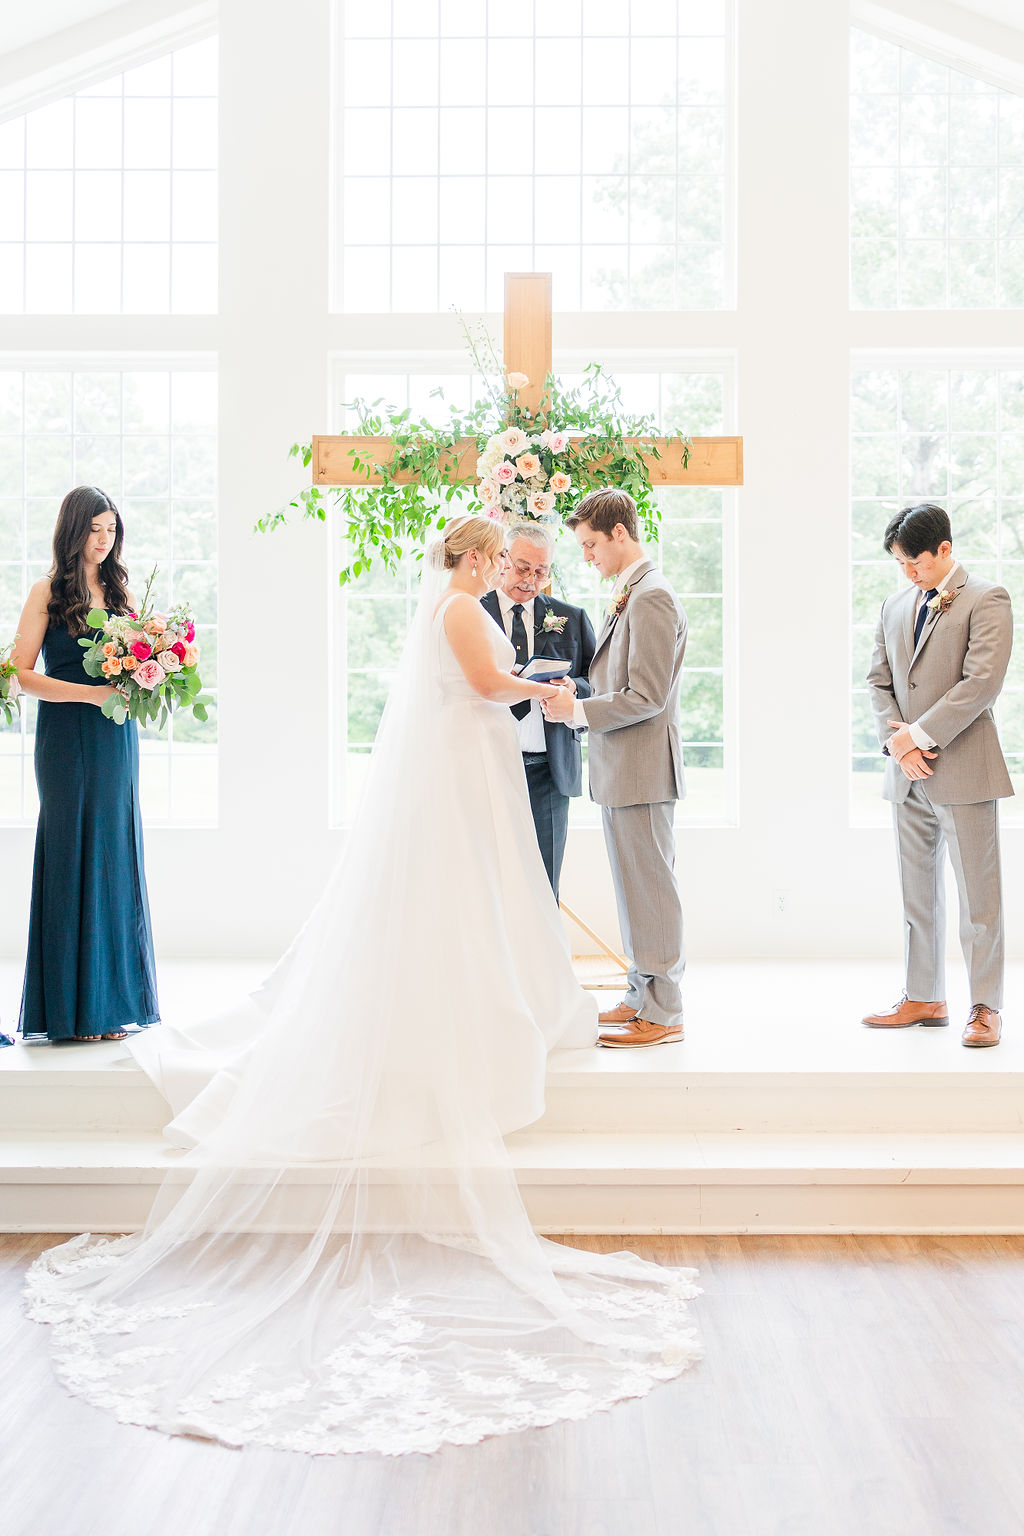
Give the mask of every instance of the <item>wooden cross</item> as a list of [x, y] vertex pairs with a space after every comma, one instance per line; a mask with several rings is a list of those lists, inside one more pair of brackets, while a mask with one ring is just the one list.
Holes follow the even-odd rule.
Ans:
[[[532, 413], [537, 410], [547, 375], [552, 371], [552, 330], [551, 275], [547, 273], [509, 273], [505, 275], [504, 364], [507, 371], [524, 373], [531, 383], [519, 391], [520, 403]], [[743, 482], [742, 437], [693, 437], [688, 466], [683, 467], [678, 439], [626, 439], [658, 450], [660, 457], [645, 452], [644, 457], [652, 486], [698, 485], [709, 486], [738, 486]], [[387, 463], [394, 453], [394, 442], [382, 436], [313, 436], [312, 481], [316, 486], [380, 484], [380, 477], [353, 468], [353, 452], [363, 465]], [[454, 467], [458, 478], [474, 478], [478, 448], [474, 439], [464, 439], [450, 452], [449, 467]], [[397, 482], [410, 481], [416, 477], [412, 471], [396, 475]]]

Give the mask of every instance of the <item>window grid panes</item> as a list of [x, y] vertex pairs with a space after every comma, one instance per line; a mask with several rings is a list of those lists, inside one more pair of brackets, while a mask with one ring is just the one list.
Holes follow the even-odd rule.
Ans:
[[855, 28], [851, 48], [851, 302], [854, 308], [1014, 308], [1024, 304], [1024, 98]]
[[212, 37], [98, 83], [0, 126], [0, 313], [213, 313], [217, 305], [217, 41]]
[[[53, 527], [62, 498], [75, 484], [96, 484], [114, 500], [125, 522], [124, 556], [134, 594], [140, 598], [153, 565], [160, 567], [153, 591], [159, 607], [186, 599], [195, 607], [204, 686], [215, 698], [205, 725], [190, 715], [176, 715], [160, 733], [150, 728], [140, 733], [140, 796], [146, 823], [205, 824], [217, 819], [216, 373], [212, 369], [91, 365], [87, 368], [0, 368], [0, 642], [13, 637], [29, 585], [49, 570]], [[32, 760], [36, 704], [26, 699], [20, 722], [0, 728], [0, 821], [33, 820], [38, 808]]]
[[[717, 488], [679, 487], [659, 492], [663, 513], [661, 542], [651, 550], [675, 587], [689, 618], [689, 632], [680, 706], [688, 788], [683, 816], [688, 823], [722, 821], [728, 813], [729, 792], [726, 777], [725, 606], [724, 545], [726, 492]], [[418, 562], [410, 555], [395, 579], [381, 567], [343, 591], [334, 584], [333, 661], [337, 682], [331, 687], [334, 755], [332, 820], [340, 825], [354, 813], [365, 778], [374, 736], [417, 598]], [[708, 434], [723, 432], [726, 380], [721, 372], [631, 373], [614, 370], [627, 410], [653, 412], [665, 428]], [[562, 535], [556, 553], [554, 593], [587, 610], [598, 633], [603, 623], [611, 587], [585, 566], [573, 534]], [[347, 373], [340, 387], [348, 398], [383, 399], [424, 416], [438, 408], [430, 393], [439, 384], [438, 375]], [[469, 403], [481, 383], [466, 374], [443, 377], [446, 398]], [[572, 801], [571, 819], [577, 824], [594, 818], [585, 787], [583, 799]], [[335, 525], [332, 543], [334, 571], [344, 563], [343, 531]], [[570, 370], [559, 369], [559, 378], [568, 388], [580, 381]]]
[[[881, 548], [885, 524], [901, 507], [930, 499], [947, 508], [952, 522], [954, 556], [972, 573], [1005, 584], [1017, 609], [1024, 603], [1024, 358], [1016, 367], [870, 367], [855, 369], [852, 382], [853, 698], [853, 812], [858, 819], [876, 819], [885, 812], [880, 800], [880, 776], [883, 768], [865, 684], [881, 602], [903, 584], [895, 563]], [[1024, 782], [1024, 654], [1015, 651], [996, 713], [1003, 747], [1020, 793]]]
[[505, 270], [551, 270], [558, 310], [715, 309], [731, 302], [727, 222], [729, 14], [724, 0], [531, 0], [516, 8], [438, 0], [368, 6], [361, 0], [340, 0], [340, 51], [337, 76], [338, 173], [335, 183], [335, 308], [365, 312], [501, 308]]

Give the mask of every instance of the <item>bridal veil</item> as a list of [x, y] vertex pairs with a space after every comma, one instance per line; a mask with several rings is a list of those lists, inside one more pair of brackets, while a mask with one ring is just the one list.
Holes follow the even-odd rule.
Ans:
[[123, 1421], [241, 1446], [250, 1443], [315, 1453], [421, 1451], [586, 1415], [676, 1376], [700, 1353], [686, 1301], [696, 1293], [693, 1272], [661, 1268], [630, 1254], [594, 1255], [545, 1240], [532, 1232], [503, 1137], [542, 1114], [546, 1055], [552, 1047], [593, 1044], [595, 1005], [573, 980], [564, 933], [537, 853], [509, 710], [445, 689], [441, 554], [436, 544], [424, 559], [420, 601], [385, 711], [361, 808], [324, 895], [263, 989], [228, 1016], [184, 1031], [156, 1031], [132, 1047], [176, 1110], [168, 1135], [183, 1151], [166, 1177], [144, 1231], [113, 1239], [86, 1234], [40, 1256], [27, 1278], [29, 1316], [50, 1324], [55, 1368], [65, 1387]]

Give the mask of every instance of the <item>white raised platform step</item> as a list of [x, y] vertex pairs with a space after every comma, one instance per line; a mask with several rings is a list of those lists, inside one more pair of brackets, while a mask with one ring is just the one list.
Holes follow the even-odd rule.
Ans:
[[[606, 1133], [589, 1136], [533, 1130], [509, 1138], [510, 1151], [531, 1219], [539, 1230], [550, 1232], [997, 1232], [1024, 1232], [1024, 1135], [993, 1133], [950, 1135], [679, 1133]], [[0, 1227], [7, 1231], [124, 1232], [143, 1224], [159, 1182], [181, 1162], [157, 1133], [111, 1136], [0, 1137]]]
[[[589, 1232], [1024, 1231], [1024, 1006], [1007, 1006], [1005, 1042], [996, 1050], [968, 1051], [958, 1044], [967, 999], [953, 992], [950, 1030], [866, 1031], [858, 1023], [860, 1012], [885, 1003], [893, 976], [877, 966], [750, 964], [693, 968], [689, 976], [685, 1042], [638, 1052], [557, 1052], [550, 1061], [546, 1115], [509, 1141], [530, 1213], [541, 1230]], [[0, 1050], [0, 1230], [126, 1231], [144, 1220], [156, 1183], [175, 1158], [158, 1135], [169, 1109], [120, 1043]], [[164, 1015], [173, 1022], [215, 1010], [258, 978], [258, 967], [164, 966]], [[1024, 966], [1011, 975], [1010, 997], [1024, 1001]]]

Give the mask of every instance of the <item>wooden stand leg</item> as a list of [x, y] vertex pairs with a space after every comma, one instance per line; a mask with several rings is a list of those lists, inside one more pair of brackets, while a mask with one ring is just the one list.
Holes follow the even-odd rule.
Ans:
[[572, 909], [563, 902], [559, 900], [559, 908], [597, 944], [602, 952], [610, 958], [623, 973], [627, 973], [629, 968], [627, 960], [608, 944]]

